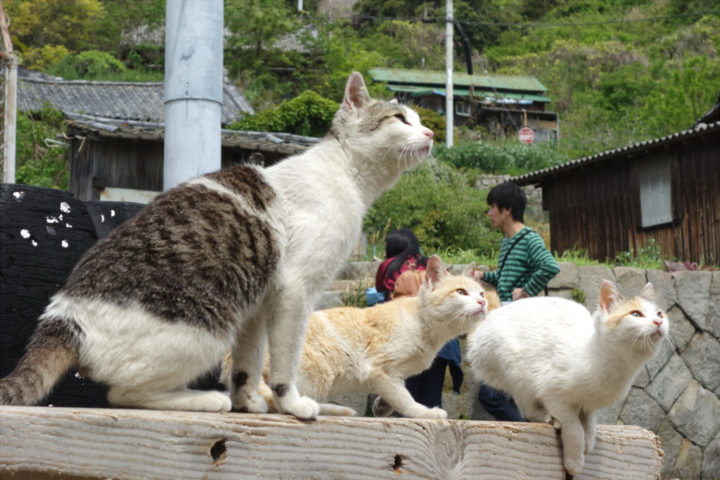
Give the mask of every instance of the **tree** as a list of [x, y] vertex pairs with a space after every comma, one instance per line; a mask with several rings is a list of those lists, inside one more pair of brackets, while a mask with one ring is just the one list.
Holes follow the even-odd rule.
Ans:
[[77, 51], [85, 48], [92, 42], [97, 22], [103, 18], [105, 11], [103, 4], [98, 0], [12, 0], [6, 3], [7, 12], [12, 20], [12, 31], [18, 42], [21, 51], [25, 48], [32, 47], [39, 48], [45, 45], [61, 45], [72, 51]]

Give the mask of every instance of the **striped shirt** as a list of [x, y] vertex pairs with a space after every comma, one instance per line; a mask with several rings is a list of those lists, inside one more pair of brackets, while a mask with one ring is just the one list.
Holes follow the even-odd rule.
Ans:
[[[559, 268], [554, 258], [546, 248], [542, 237], [529, 227], [525, 226], [511, 238], [502, 238], [498, 264], [502, 266], [502, 272], [498, 270], [484, 273], [483, 279], [497, 288], [497, 292], [501, 301], [512, 301], [512, 293], [515, 288], [522, 288], [529, 296], [535, 296], [541, 292], [552, 278], [559, 272]], [[515, 245], [509, 253], [511, 245], [517, 240]]]

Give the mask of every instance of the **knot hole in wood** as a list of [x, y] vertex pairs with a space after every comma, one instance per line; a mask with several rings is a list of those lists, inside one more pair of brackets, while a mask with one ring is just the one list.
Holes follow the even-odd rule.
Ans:
[[214, 441], [210, 448], [209, 453], [214, 465], [218, 466], [222, 465], [227, 457], [226, 439], [220, 439], [215, 441]]

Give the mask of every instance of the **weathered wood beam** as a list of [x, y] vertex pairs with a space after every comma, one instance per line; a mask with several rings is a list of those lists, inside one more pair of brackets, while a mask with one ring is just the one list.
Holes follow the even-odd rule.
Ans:
[[[397, 479], [566, 479], [559, 437], [551, 426], [543, 424], [388, 418], [323, 417], [312, 423], [281, 415], [218, 414], [136, 410], [35, 407], [0, 407], [0, 478], [5, 479], [215, 479]], [[575, 479], [658, 479], [660, 475], [663, 454], [655, 434], [637, 426], [600, 425], [595, 449], [586, 459], [585, 470]]]

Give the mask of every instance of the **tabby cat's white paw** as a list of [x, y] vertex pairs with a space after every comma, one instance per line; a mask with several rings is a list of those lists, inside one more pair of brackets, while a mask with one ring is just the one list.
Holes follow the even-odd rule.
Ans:
[[232, 408], [237, 411], [262, 414], [268, 412], [268, 405], [261, 395], [255, 394], [250, 395], [245, 392], [239, 392], [234, 396]]
[[302, 419], [317, 419], [320, 411], [320, 406], [316, 401], [306, 396], [302, 396], [293, 400], [288, 399], [284, 401], [281, 401], [281, 411], [284, 413], [290, 414]]
[[207, 403], [206, 402], [207, 411], [218, 412], [229, 412], [231, 409], [231, 400], [227, 395], [220, 392], [210, 392], [204, 399]]

